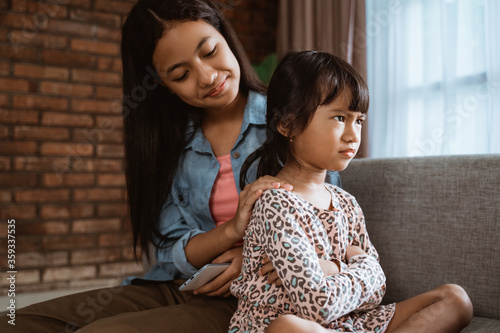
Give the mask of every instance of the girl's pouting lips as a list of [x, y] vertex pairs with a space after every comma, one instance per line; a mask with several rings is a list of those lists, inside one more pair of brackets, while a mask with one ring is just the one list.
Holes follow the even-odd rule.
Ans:
[[347, 149], [339, 152], [341, 153], [341, 154], [346, 156], [350, 158], [354, 157], [354, 156], [356, 152], [356, 150], [354, 149]]

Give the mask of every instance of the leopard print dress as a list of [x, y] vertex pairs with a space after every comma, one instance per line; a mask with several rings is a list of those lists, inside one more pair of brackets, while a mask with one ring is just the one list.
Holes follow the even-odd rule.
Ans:
[[[327, 329], [342, 332], [384, 332], [395, 311], [395, 304], [379, 305], [385, 292], [385, 276], [378, 261], [378, 255], [368, 237], [362, 212], [354, 197], [336, 186], [324, 184], [332, 196], [333, 210], [320, 209], [305, 201], [295, 194], [281, 189], [266, 190], [257, 201], [244, 238], [243, 261], [241, 275], [231, 284], [231, 292], [239, 299], [238, 308], [231, 320], [229, 332], [263, 332], [273, 319], [282, 314], [294, 314], [300, 317], [317, 322]], [[283, 284], [280, 288], [274, 284], [267, 284], [267, 276], [260, 276], [258, 272], [265, 254], [269, 257]], [[337, 261], [341, 268], [341, 273], [331, 276], [324, 276], [317, 259]], [[348, 245], [358, 245], [368, 254], [353, 256], [348, 262], [344, 261]]]

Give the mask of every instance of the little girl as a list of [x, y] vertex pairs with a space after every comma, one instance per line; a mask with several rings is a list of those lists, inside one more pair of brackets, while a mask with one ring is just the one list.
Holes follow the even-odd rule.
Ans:
[[[378, 261], [378, 255], [368, 236], [362, 211], [354, 197], [338, 187], [324, 183], [327, 170], [343, 171], [356, 154], [360, 144], [362, 124], [368, 110], [369, 98], [366, 83], [350, 65], [335, 56], [320, 52], [307, 51], [287, 54], [277, 68], [268, 88], [267, 121], [267, 140], [261, 148], [249, 156], [242, 169], [241, 182], [244, 186], [246, 172], [256, 166], [258, 176], [269, 174], [277, 177], [293, 185], [293, 192], [276, 189], [266, 190], [257, 201], [245, 235], [241, 275], [231, 284], [231, 292], [239, 298], [238, 309], [232, 318], [229, 332], [326, 332], [333, 330], [347, 332], [458, 332], [469, 323], [472, 317], [472, 305], [465, 291], [457, 285], [446, 285], [397, 304], [380, 305], [385, 291], [385, 276]], [[265, 272], [262, 265], [271, 262], [276, 272]], [[257, 166], [252, 164], [260, 158]], [[278, 283], [270, 282], [278, 278]]]

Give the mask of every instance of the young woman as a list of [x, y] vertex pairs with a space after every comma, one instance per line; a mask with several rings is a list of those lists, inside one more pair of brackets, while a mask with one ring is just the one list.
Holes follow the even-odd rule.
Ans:
[[[97, 290], [69, 296], [20, 309], [16, 313], [16, 327], [9, 326], [5, 317], [0, 322], [0, 331], [33, 332], [117, 332], [225, 332], [236, 307], [236, 299], [229, 294], [230, 282], [240, 274], [243, 247], [235, 246], [243, 237], [255, 200], [265, 189], [291, 186], [274, 177], [249, 178], [252, 183], [241, 190], [236, 185], [243, 162], [265, 140], [265, 88], [256, 77], [235, 34], [214, 5], [204, 0], [140, 0], [131, 11], [123, 27], [122, 44], [125, 149], [127, 185], [134, 242], [147, 256], [152, 247], [157, 261], [143, 278], [128, 278], [123, 287]], [[228, 262], [232, 265], [213, 281], [193, 293], [178, 291], [179, 285], [200, 267], [209, 262]], [[337, 181], [335, 174], [330, 181]]]
[[[397, 304], [380, 305], [385, 291], [385, 276], [378, 261], [378, 255], [368, 236], [362, 211], [354, 198], [342, 189], [323, 182], [327, 170], [343, 171], [356, 154], [361, 140], [361, 128], [368, 109], [369, 98], [366, 84], [350, 65], [335, 56], [320, 52], [305, 51], [287, 54], [277, 67], [269, 85], [267, 112], [268, 135], [265, 144], [249, 157], [242, 169], [242, 184], [246, 171], [259, 158], [257, 175], [271, 174], [293, 185], [293, 192], [275, 188], [264, 192], [257, 201], [244, 240], [243, 265], [241, 273], [231, 286], [232, 293], [239, 298], [238, 309], [232, 319], [229, 332], [364, 332], [459, 332], [472, 319], [472, 306], [466, 292], [457, 285], [446, 285]], [[269, 284], [269, 277], [261, 275], [268, 269], [262, 266], [270, 261], [280, 283]]]

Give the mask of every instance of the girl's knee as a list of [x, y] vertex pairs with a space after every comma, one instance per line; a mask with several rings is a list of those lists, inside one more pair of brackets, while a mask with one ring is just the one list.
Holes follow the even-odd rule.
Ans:
[[438, 288], [442, 296], [443, 302], [450, 306], [452, 306], [456, 312], [460, 317], [466, 326], [472, 319], [473, 315], [473, 306], [471, 301], [467, 293], [461, 286], [454, 284], [447, 284]]
[[304, 319], [294, 315], [289, 314], [285, 314], [280, 316], [271, 322], [271, 323], [266, 330], [266, 333], [286, 332], [287, 333], [315, 333], [324, 332], [325, 330], [322, 326], [315, 322]]

